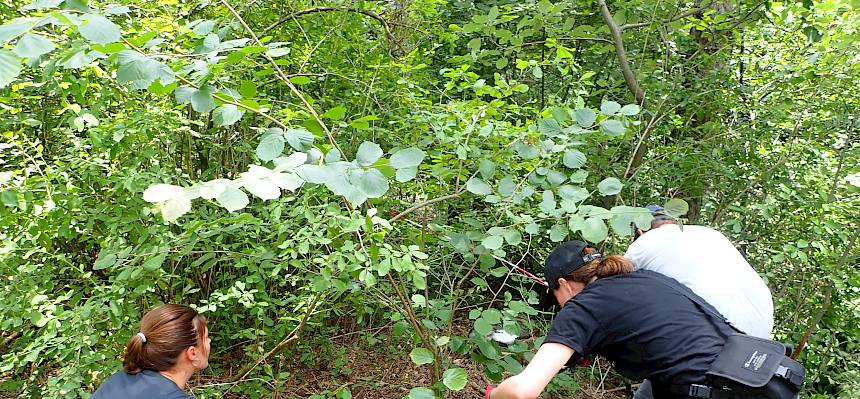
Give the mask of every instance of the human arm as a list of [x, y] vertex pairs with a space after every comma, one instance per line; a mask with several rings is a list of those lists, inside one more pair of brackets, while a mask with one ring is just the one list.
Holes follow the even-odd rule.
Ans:
[[552, 379], [562, 368], [574, 353], [574, 349], [559, 343], [543, 343], [527, 367], [520, 373], [503, 381], [497, 388], [493, 389], [490, 395], [490, 399], [530, 399], [537, 398]]

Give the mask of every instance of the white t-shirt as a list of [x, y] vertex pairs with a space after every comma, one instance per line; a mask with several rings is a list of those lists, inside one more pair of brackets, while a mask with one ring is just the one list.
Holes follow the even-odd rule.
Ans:
[[648, 231], [630, 245], [625, 256], [633, 262], [636, 268], [655, 271], [672, 278], [685, 285], [719, 311], [735, 327], [750, 335], [769, 339], [773, 324], [773, 303], [769, 288], [729, 240], [721, 232], [702, 226], [686, 225], [682, 228], [672, 223]]

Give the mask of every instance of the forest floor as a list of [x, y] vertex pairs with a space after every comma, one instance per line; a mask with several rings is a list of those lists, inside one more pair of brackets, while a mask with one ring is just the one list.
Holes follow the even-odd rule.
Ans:
[[[268, 363], [273, 365], [274, 374], [286, 374], [287, 378], [271, 382], [271, 399], [306, 398], [316, 395], [329, 398], [339, 389], [347, 387], [354, 399], [400, 398], [408, 395], [411, 388], [418, 386], [429, 386], [433, 383], [428, 376], [429, 365], [417, 366], [409, 359], [409, 348], [404, 345], [391, 345], [378, 342], [371, 344], [362, 334], [342, 334], [329, 340], [327, 344], [310, 348], [311, 344], [298, 349], [287, 349], [287, 353], [277, 356]], [[594, 365], [578, 368], [572, 375], [579, 384], [579, 389], [569, 392], [549, 394], [544, 394], [541, 399], [625, 399], [625, 388], [619, 376], [610, 370], [606, 362], [598, 360]], [[459, 392], [447, 391], [444, 399], [469, 399], [482, 398], [486, 387], [491, 382], [484, 374], [482, 365], [474, 363], [469, 356], [459, 356], [453, 360], [453, 365], [464, 368], [470, 376], [466, 387]], [[222, 374], [215, 378], [203, 375], [191, 381], [192, 386], [218, 384], [220, 380], [228, 379], [234, 370], [224, 370]], [[249, 397], [242, 393], [236, 393], [224, 397], [239, 399]]]

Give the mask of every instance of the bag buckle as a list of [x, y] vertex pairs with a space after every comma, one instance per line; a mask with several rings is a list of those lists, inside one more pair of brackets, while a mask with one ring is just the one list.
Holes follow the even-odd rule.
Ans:
[[711, 398], [711, 387], [705, 385], [695, 384], [691, 384], [689, 389], [688, 396], [694, 398]]
[[789, 368], [780, 364], [777, 369], [774, 375], [782, 378], [790, 382], [796, 386], [801, 386], [803, 382], [804, 377], [801, 375], [794, 372]]

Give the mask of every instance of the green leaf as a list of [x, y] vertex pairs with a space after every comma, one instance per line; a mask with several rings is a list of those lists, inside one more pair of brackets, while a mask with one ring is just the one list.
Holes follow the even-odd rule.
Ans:
[[28, 33], [18, 40], [15, 50], [15, 54], [22, 58], [37, 58], [42, 55], [50, 52], [56, 48], [55, 44], [41, 35], [33, 33]]
[[481, 316], [480, 318], [476, 319], [474, 323], [474, 328], [477, 333], [485, 336], [491, 334], [493, 331], [493, 325]]
[[192, 92], [190, 98], [190, 102], [194, 111], [201, 113], [209, 112], [216, 107], [216, 103], [214, 102], [212, 94], [215, 92], [215, 88], [209, 85], [205, 85], [200, 88]]
[[550, 240], [553, 242], [561, 242], [567, 237], [568, 233], [568, 228], [561, 224], [555, 224], [550, 230]]
[[233, 124], [240, 120], [244, 113], [244, 111], [239, 109], [236, 105], [230, 104], [225, 104], [214, 110], [212, 115], [213, 121], [216, 126], [228, 126]]
[[243, 181], [243, 185], [250, 193], [263, 200], [270, 200], [278, 198], [280, 196], [281, 192], [279, 187], [266, 179], [249, 179]]
[[153, 271], [159, 269], [163, 263], [166, 258], [167, 254], [160, 254], [145, 261], [142, 266], [145, 270], [149, 271]]
[[621, 190], [623, 186], [619, 179], [612, 177], [610, 177], [603, 180], [599, 183], [597, 187], [600, 193], [605, 196], [610, 195], [614, 195], [618, 194]]
[[621, 108], [620, 104], [614, 101], [606, 101], [601, 104], [600, 109], [601, 113], [604, 115], [610, 116], [614, 115], [619, 112]]
[[463, 389], [466, 385], [468, 380], [468, 376], [466, 372], [463, 368], [458, 367], [454, 367], [447, 370], [443, 373], [443, 384], [448, 388], [455, 391], [459, 391]]
[[167, 200], [158, 204], [158, 208], [164, 220], [168, 222], [172, 222], [191, 210], [191, 202], [190, 198], [183, 194]]
[[485, 319], [488, 323], [493, 324], [497, 324], [501, 323], [502, 315], [500, 311], [496, 309], [491, 308], [483, 311], [481, 317]]
[[506, 241], [511, 245], [519, 245], [522, 241], [522, 234], [518, 230], [512, 229], [508, 229], [504, 234], [505, 241]]
[[689, 210], [689, 205], [685, 200], [677, 198], [673, 198], [668, 201], [664, 206], [665, 211], [676, 218], [685, 215]]
[[613, 137], [624, 136], [626, 129], [621, 121], [615, 120], [605, 120], [600, 123], [600, 127], [601, 131], [608, 136]]
[[484, 247], [491, 250], [495, 250], [501, 248], [504, 242], [502, 236], [491, 235], [484, 238], [481, 243]]
[[118, 26], [103, 16], [95, 14], [85, 14], [81, 16], [82, 23], [78, 27], [81, 36], [91, 42], [99, 44], [107, 44], [116, 42], [120, 40], [121, 32]]
[[467, 181], [466, 186], [467, 191], [477, 195], [488, 195], [492, 193], [491, 187], [485, 182], [481, 178], [473, 177]]
[[117, 55], [117, 62], [121, 64], [117, 71], [117, 79], [122, 83], [127, 83], [131, 82], [136, 89], [147, 89], [155, 80], [159, 80], [163, 84], [169, 84], [175, 81], [175, 74], [168, 66], [162, 63], [131, 50], [122, 50]]
[[538, 127], [538, 131], [543, 134], [552, 136], [562, 133], [562, 127], [556, 119], [552, 118], [545, 118], [540, 122]]
[[102, 251], [96, 261], [93, 265], [93, 270], [99, 270], [114, 266], [117, 260], [117, 256], [114, 254], [107, 254]]
[[393, 154], [390, 159], [390, 165], [396, 169], [409, 168], [414, 168], [420, 165], [425, 156], [422, 150], [412, 147], [399, 150]]
[[337, 106], [332, 108], [328, 110], [322, 115], [323, 117], [334, 121], [338, 121], [344, 118], [347, 109], [341, 106]]
[[0, 26], [0, 46], [27, 32], [39, 21], [35, 18], [16, 18]]
[[638, 114], [641, 110], [638, 104], [627, 104], [620, 109], [620, 114], [627, 116], [633, 116]]
[[282, 130], [278, 128], [272, 128], [261, 140], [256, 149], [256, 153], [259, 159], [263, 161], [270, 161], [280, 156], [283, 152], [285, 148], [285, 138]]
[[162, 202], [178, 196], [184, 195], [184, 189], [183, 187], [167, 184], [154, 184], [146, 189], [143, 194], [143, 198], [145, 201], [153, 203]]
[[484, 179], [488, 179], [493, 177], [495, 173], [496, 169], [496, 164], [492, 161], [485, 159], [481, 159], [479, 166], [479, 172]]
[[519, 156], [525, 160], [530, 160], [536, 158], [540, 155], [539, 149], [532, 145], [523, 142], [519, 142], [516, 146], [516, 150]]
[[359, 165], [366, 166], [372, 165], [374, 163], [383, 155], [383, 152], [379, 145], [368, 141], [364, 141], [359, 147], [356, 156], [356, 160]]
[[563, 156], [563, 162], [566, 167], [574, 169], [583, 166], [586, 162], [586, 158], [585, 154], [580, 151], [576, 149], [568, 149]]
[[582, 229], [582, 236], [584, 240], [593, 243], [597, 243], [605, 240], [608, 235], [608, 228], [601, 218], [595, 217], [589, 217], [584, 223]]
[[410, 353], [410, 357], [413, 363], [419, 366], [426, 364], [434, 363], [434, 357], [433, 353], [429, 350], [425, 348], [414, 348]]
[[417, 387], [411, 389], [408, 396], [408, 399], [437, 399], [434, 393], [431, 389], [424, 387]]
[[389, 190], [389, 183], [383, 174], [378, 169], [369, 169], [360, 174], [358, 181], [358, 185], [365, 194], [370, 198], [378, 198], [384, 195]]
[[216, 22], [212, 20], [204, 20], [193, 27], [192, 32], [199, 37], [203, 37], [207, 35], [212, 31], [215, 26]]
[[314, 139], [314, 135], [304, 128], [292, 128], [287, 130], [285, 137], [290, 146], [297, 151], [308, 151], [312, 146]]
[[416, 176], [418, 171], [417, 167], [409, 167], [407, 168], [401, 168], [396, 170], [396, 180], [399, 182], [404, 182], [408, 181], [412, 179]]
[[21, 71], [22, 67], [20, 59], [11, 52], [6, 50], [0, 50], [0, 88], [5, 87], [16, 80]]
[[232, 186], [227, 186], [221, 194], [216, 197], [216, 201], [230, 212], [234, 212], [247, 206], [249, 202], [247, 195], [241, 190]]

